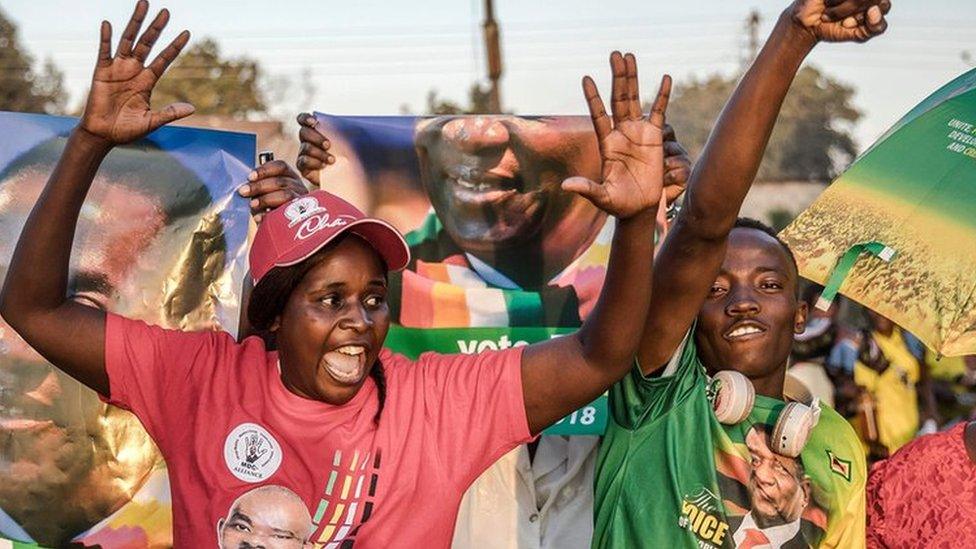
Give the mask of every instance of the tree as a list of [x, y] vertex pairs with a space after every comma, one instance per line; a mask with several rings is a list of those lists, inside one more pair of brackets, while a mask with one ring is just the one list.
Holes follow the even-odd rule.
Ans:
[[35, 94], [43, 99], [45, 103], [43, 111], [50, 114], [61, 114], [65, 110], [68, 97], [67, 91], [64, 88], [64, 74], [54, 63], [52, 59], [48, 59], [44, 62], [42, 73], [34, 80], [35, 88]]
[[267, 113], [267, 106], [259, 84], [264, 74], [256, 61], [247, 57], [227, 59], [221, 57], [218, 44], [212, 39], [206, 38], [184, 51], [159, 81], [153, 93], [153, 108], [160, 108], [177, 101], [193, 103], [197, 114], [215, 114], [242, 118], [250, 115]]
[[462, 114], [492, 114], [489, 107], [489, 89], [482, 87], [479, 83], [474, 83], [469, 89], [468, 104], [467, 108], [451, 100], [438, 97], [436, 90], [430, 90], [427, 95], [426, 102], [426, 114], [435, 115]]
[[27, 112], [59, 113], [63, 111], [67, 97], [63, 87], [63, 75], [50, 60], [46, 61], [40, 74], [35, 73], [33, 66], [34, 61], [30, 54], [20, 46], [16, 25], [0, 10], [0, 110]]
[[[757, 179], [763, 181], [828, 181], [853, 160], [857, 150], [850, 130], [862, 115], [852, 104], [854, 89], [833, 79], [812, 66], [805, 66], [799, 71], [785, 100], [765, 154]], [[677, 86], [668, 113], [669, 121], [675, 128], [679, 138], [695, 159], [700, 154], [714, 121], [737, 83], [735, 78], [715, 75], [703, 80], [694, 80], [683, 86]]]

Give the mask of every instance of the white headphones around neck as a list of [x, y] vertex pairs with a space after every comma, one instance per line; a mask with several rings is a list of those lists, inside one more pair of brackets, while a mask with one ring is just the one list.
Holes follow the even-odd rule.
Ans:
[[[717, 419], [724, 425], [734, 425], [744, 421], [749, 415], [755, 402], [755, 390], [750, 380], [743, 373], [727, 370], [716, 373], [711, 379], [708, 389], [708, 395]], [[788, 402], [781, 412], [775, 424], [771, 437], [772, 450], [778, 454], [793, 458], [798, 457], [806, 444], [813, 429], [818, 423], [821, 411], [818, 398], [814, 397], [809, 405], [794, 401]]]

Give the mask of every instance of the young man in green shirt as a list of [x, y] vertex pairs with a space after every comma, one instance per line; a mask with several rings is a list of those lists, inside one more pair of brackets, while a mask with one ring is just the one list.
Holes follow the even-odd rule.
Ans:
[[[737, 213], [753, 180], [785, 94], [805, 57], [818, 42], [864, 41], [885, 31], [889, 0], [796, 0], [780, 17], [769, 39], [724, 109], [690, 178], [686, 202], [655, 262], [651, 307], [635, 370], [610, 390], [611, 420], [600, 453], [596, 474], [594, 547], [863, 547], [865, 542], [864, 457], [857, 438], [850, 426], [830, 407], [823, 407], [817, 424], [797, 457], [778, 454], [772, 432], [785, 406], [784, 379], [794, 334], [803, 331], [807, 308], [798, 298], [798, 273], [792, 254], [770, 229], [756, 222], [737, 220]], [[709, 397], [709, 374], [731, 369], [747, 376], [755, 390], [755, 401], [745, 420], [727, 426], [718, 422]]]

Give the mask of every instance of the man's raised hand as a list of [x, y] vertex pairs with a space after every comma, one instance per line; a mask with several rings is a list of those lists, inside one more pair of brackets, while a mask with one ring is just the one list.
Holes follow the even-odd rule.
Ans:
[[252, 215], [256, 223], [260, 224], [265, 214], [297, 197], [308, 194], [308, 190], [301, 181], [300, 177], [294, 171], [285, 161], [275, 160], [256, 167], [248, 176], [249, 182], [238, 188], [238, 193], [242, 196], [250, 199], [249, 203]]
[[638, 85], [636, 58], [631, 54], [623, 55], [616, 51], [611, 54], [610, 63], [613, 76], [611, 110], [612, 118], [608, 116], [595, 84], [589, 76], [583, 78], [583, 89], [596, 134], [602, 159], [602, 182], [597, 182], [581, 177], [572, 177], [562, 183], [562, 189], [580, 194], [611, 215], [625, 219], [645, 210], [657, 208], [662, 194], [664, 174], [664, 117], [671, 89], [671, 78], [665, 74], [650, 113], [646, 116], [642, 114]]
[[189, 40], [190, 33], [184, 29], [149, 65], [144, 65], [152, 48], [169, 20], [169, 11], [162, 9], [138, 40], [136, 38], [148, 11], [148, 1], [139, 0], [122, 36], [114, 57], [111, 52], [112, 27], [106, 20], [101, 23], [99, 52], [89, 96], [80, 125], [87, 132], [112, 144], [122, 144], [136, 140], [164, 125], [193, 113], [194, 107], [187, 103], [173, 103], [159, 111], [150, 110], [150, 100], [153, 87]]
[[831, 42], [839, 42], [852, 41], [863, 42], [883, 33], [887, 27], [885, 16], [891, 8], [891, 0], [796, 0], [790, 9], [793, 21], [812, 33], [817, 40]]
[[318, 130], [318, 123], [314, 115], [303, 112], [298, 115], [297, 121], [301, 127], [299, 133], [300, 144], [299, 155], [296, 161], [296, 166], [306, 180], [316, 187], [321, 187], [320, 171], [327, 166], [335, 163], [335, 156], [328, 152], [332, 143]]
[[673, 127], [669, 124], [664, 124], [664, 187], [663, 191], [666, 205], [670, 206], [685, 190], [692, 166], [692, 162], [690, 156], [684, 147], [677, 140]]

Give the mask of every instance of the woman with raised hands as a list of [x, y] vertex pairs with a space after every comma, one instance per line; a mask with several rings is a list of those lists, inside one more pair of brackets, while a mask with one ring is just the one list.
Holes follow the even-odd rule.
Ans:
[[663, 183], [663, 119], [671, 83], [665, 76], [650, 116], [641, 113], [634, 57], [613, 53], [611, 119], [591, 78], [582, 84], [603, 158], [602, 182], [573, 178], [562, 183], [618, 219], [606, 280], [597, 306], [577, 333], [538, 344], [476, 355], [424, 355], [414, 362], [382, 348], [390, 320], [386, 303], [387, 275], [408, 263], [409, 250], [398, 232], [382, 220], [369, 218], [338, 197], [319, 190], [265, 214], [248, 257], [255, 285], [247, 313], [253, 325], [274, 339], [278, 351], [269, 351], [257, 336], [238, 343], [227, 333], [166, 330], [91, 307], [66, 297], [68, 265], [76, 221], [100, 163], [115, 145], [133, 141], [194, 111], [188, 104], [173, 104], [158, 112], [149, 109], [151, 89], [190, 38], [185, 30], [148, 65], [144, 62], [170, 17], [163, 9], [136, 40], [149, 5], [140, 0], [113, 56], [110, 24], [103, 22], [98, 60], [86, 109], [21, 234], [0, 300], [0, 313], [23, 338], [61, 369], [139, 417], [168, 462], [174, 514], [174, 541], [177, 546], [384, 547], [448, 546], [460, 497], [470, 482], [500, 455], [599, 395], [629, 371], [640, 336], [650, 297], [654, 217]]

